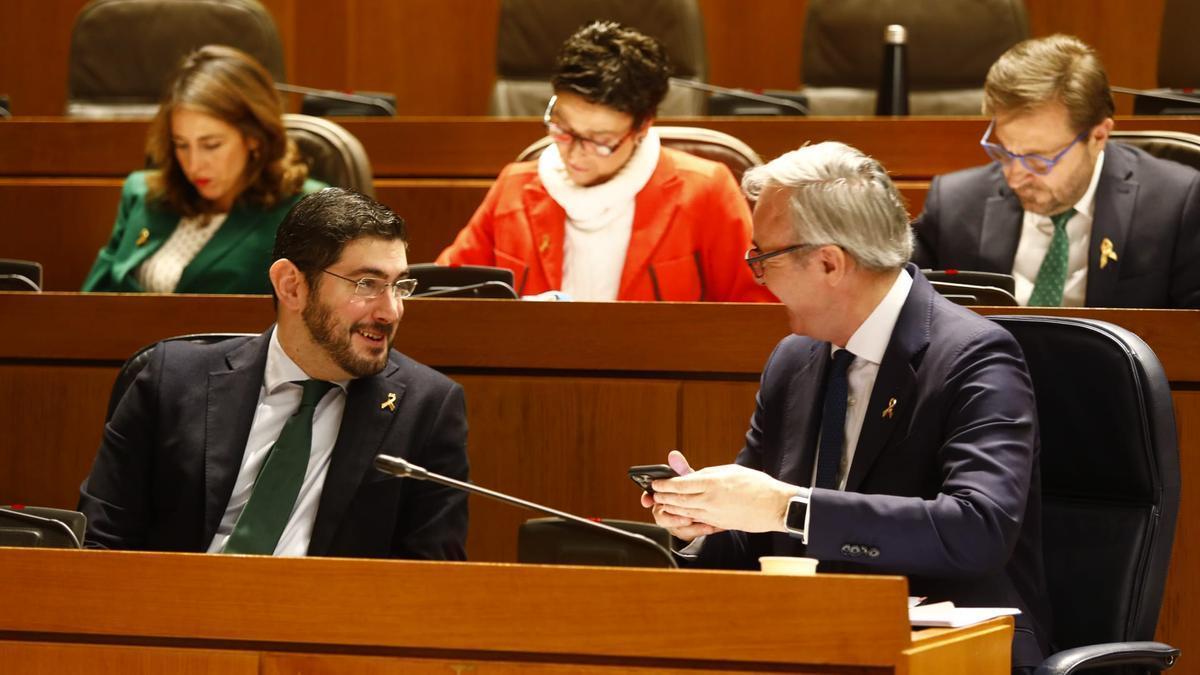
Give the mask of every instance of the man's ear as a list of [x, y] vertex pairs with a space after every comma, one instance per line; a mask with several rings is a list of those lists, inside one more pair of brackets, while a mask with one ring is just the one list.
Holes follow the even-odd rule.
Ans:
[[1095, 140], [1101, 149], [1104, 147], [1114, 126], [1114, 120], [1111, 118], [1107, 118], [1091, 130], [1091, 138]]
[[297, 312], [302, 311], [306, 304], [309, 290], [305, 276], [289, 259], [279, 259], [274, 262], [269, 269], [269, 277], [280, 304], [289, 309]]

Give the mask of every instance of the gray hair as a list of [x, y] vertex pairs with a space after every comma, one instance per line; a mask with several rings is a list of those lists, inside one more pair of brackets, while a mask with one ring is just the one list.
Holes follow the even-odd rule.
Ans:
[[788, 190], [793, 229], [799, 242], [814, 244], [834, 244], [845, 250], [864, 268], [879, 271], [900, 268], [910, 259], [913, 248], [913, 237], [904, 200], [880, 163], [855, 148], [839, 142], [823, 142], [786, 153], [764, 165], [750, 169], [743, 176], [742, 187], [747, 196], [756, 200], [768, 188]]

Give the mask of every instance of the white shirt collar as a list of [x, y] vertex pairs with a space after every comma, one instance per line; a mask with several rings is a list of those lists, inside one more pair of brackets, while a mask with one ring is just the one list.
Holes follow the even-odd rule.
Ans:
[[[264, 374], [264, 387], [267, 394], [272, 394], [280, 387], [287, 384], [313, 379], [289, 357], [279, 342], [277, 326], [272, 326]], [[340, 380], [332, 382], [345, 391], [348, 387], [349, 380]]]
[[1095, 199], [1095, 194], [1101, 173], [1104, 160], [1104, 151], [1099, 152], [1088, 188], [1084, 194], [1074, 207], [1077, 212], [1082, 214], [1091, 219], [1093, 218]]
[[881, 363], [890, 340], [895, 325], [913, 284], [913, 277], [909, 275], [906, 269], [901, 269], [888, 292], [867, 318], [852, 335], [847, 342], [846, 348], [854, 354], [857, 360], [861, 359], [877, 365]]

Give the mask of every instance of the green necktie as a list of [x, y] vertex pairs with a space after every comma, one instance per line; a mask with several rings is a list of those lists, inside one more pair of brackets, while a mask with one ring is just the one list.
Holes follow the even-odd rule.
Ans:
[[1041, 264], [1028, 306], [1061, 306], [1068, 265], [1069, 251], [1069, 243], [1066, 227], [1067, 223], [1076, 212], [1074, 207], [1063, 212], [1050, 217], [1054, 227], [1054, 232], [1049, 247]]
[[225, 545], [223, 553], [235, 553], [272, 555], [293, 509], [305, 475], [311, 449], [312, 423], [316, 405], [334, 384], [318, 380], [308, 380], [300, 383], [303, 388], [301, 403], [297, 411], [288, 419], [270, 452], [252, 488], [251, 495]]

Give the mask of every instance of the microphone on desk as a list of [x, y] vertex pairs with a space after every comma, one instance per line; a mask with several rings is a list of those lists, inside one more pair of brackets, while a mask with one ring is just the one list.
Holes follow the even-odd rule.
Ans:
[[493, 490], [438, 474], [400, 458], [379, 453], [373, 462], [378, 470], [398, 477], [429, 481], [469, 493], [532, 510], [565, 521], [590, 532], [600, 534], [635, 550], [652, 552], [655, 557], [661, 557], [660, 565], [673, 568], [678, 566], [671, 552], [664, 546], [643, 535], [626, 531], [608, 524], [585, 518]]
[[[713, 93], [722, 94], [735, 98], [760, 103], [766, 103], [776, 106], [789, 109], [800, 115], [809, 115], [810, 111], [807, 107], [799, 102], [785, 98], [752, 92], [744, 89], [724, 87], [676, 77], [669, 79], [671, 85]], [[777, 111], [763, 111], [759, 113], [755, 114], [778, 114]]]
[[368, 112], [364, 114], [371, 115], [396, 116], [395, 104], [381, 96], [372, 96], [360, 94], [355, 94], [277, 82], [274, 88], [286, 93], [302, 94], [324, 100], [355, 104], [377, 112]]
[[[38, 539], [44, 541], [39, 545], [60, 548], [82, 548], [82, 543], [70, 525], [58, 518], [35, 514], [30, 511], [37, 507], [0, 506], [0, 527], [7, 526], [27, 527], [39, 533]], [[45, 509], [37, 508], [44, 513], [54, 513], [65, 514], [69, 512], [56, 509]], [[76, 513], [79, 518], [83, 515]]]
[[1200, 114], [1200, 94], [1190, 94], [1184, 93], [1180, 90], [1164, 89], [1154, 89], [1148, 90], [1114, 86], [1109, 86], [1112, 92], [1132, 95], [1136, 97], [1158, 101], [1166, 101], [1186, 104], [1170, 108], [1165, 105], [1156, 110], [1148, 111], [1140, 110], [1136, 99], [1134, 114], [1172, 115], [1193, 115]]

